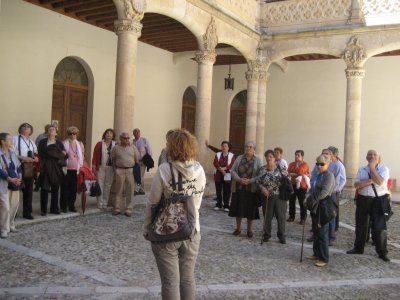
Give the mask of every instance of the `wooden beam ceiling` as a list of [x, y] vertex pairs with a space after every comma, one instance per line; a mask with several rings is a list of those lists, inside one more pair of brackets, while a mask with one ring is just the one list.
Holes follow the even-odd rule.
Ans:
[[[141, 37], [138, 39], [143, 42], [162, 49], [172, 52], [198, 51], [198, 45], [196, 37], [185, 26], [173, 19], [163, 15], [152, 13], [145, 13], [144, 17], [142, 21], [143, 27]], [[109, 31], [114, 32], [114, 22], [117, 18], [117, 12], [114, 4], [112, 0], [23, 0], [42, 7]], [[318, 60], [327, 59], [338, 59], [329, 55], [311, 53], [291, 56], [284, 59], [291, 61]], [[218, 55], [215, 65], [238, 64], [243, 64], [247, 62], [243, 56], [235, 55]], [[400, 55], [400, 50], [380, 54], [379, 56], [394, 55]], [[229, 45], [219, 44], [216, 48], [223, 48], [230, 47]], [[284, 1], [285, 0], [266, 0], [266, 3], [273, 2]]]

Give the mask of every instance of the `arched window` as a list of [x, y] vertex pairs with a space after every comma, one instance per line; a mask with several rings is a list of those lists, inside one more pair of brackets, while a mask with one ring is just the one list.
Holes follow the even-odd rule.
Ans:
[[232, 152], [236, 155], [243, 154], [245, 141], [246, 120], [247, 98], [247, 90], [239, 92], [232, 101], [231, 105], [230, 114], [230, 130], [229, 139], [232, 145]]
[[181, 127], [186, 129], [193, 134], [194, 134], [195, 129], [195, 125], [196, 103], [196, 95], [193, 89], [194, 88], [188, 87], [185, 91], [183, 97], [182, 106], [182, 110]]
[[77, 126], [80, 132], [78, 138], [78, 139], [85, 143], [86, 139], [86, 128], [88, 96], [88, 77], [82, 64], [72, 57], [66, 57], [57, 66], [55, 70], [53, 80], [52, 118], [52, 123], [58, 126], [58, 136], [61, 140], [66, 138], [66, 129], [70, 126]]

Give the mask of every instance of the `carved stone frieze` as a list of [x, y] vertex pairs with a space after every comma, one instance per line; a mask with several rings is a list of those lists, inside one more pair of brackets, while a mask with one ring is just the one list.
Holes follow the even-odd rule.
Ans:
[[347, 20], [350, 15], [351, 7], [351, 0], [292, 0], [290, 1], [284, 1], [268, 3], [263, 6], [262, 16], [267, 26], [274, 26], [293, 25], [307, 23], [323, 22], [329, 20]]
[[365, 70], [361, 68], [353, 69], [349, 68], [345, 70], [347, 79], [348, 78], [363, 78], [365, 75]]
[[210, 22], [207, 28], [206, 32], [203, 36], [203, 39], [204, 49], [208, 51], [214, 51], [216, 46], [217, 46], [218, 42], [217, 30], [215, 25], [215, 21], [213, 17], [212, 17]]
[[124, 8], [124, 15], [126, 19], [129, 19], [139, 21], [143, 19], [145, 8], [146, 10], [147, 5], [145, 0], [121, 0], [119, 1], [123, 2]]
[[400, 11], [400, 1], [398, 0], [361, 0], [361, 2], [362, 10], [365, 16], [376, 15], [395, 13], [399, 13]]
[[131, 32], [139, 36], [140, 36], [142, 27], [143, 26], [139, 21], [135, 21], [127, 19], [128, 20], [116, 20], [114, 23], [114, 29], [117, 35], [127, 32]]
[[195, 54], [195, 58], [196, 62], [201, 63], [203, 63], [214, 64], [216, 60], [216, 54], [215, 50], [211, 51], [205, 50], [204, 51], [200, 51]]
[[365, 54], [364, 49], [361, 45], [358, 38], [354, 35], [350, 40], [350, 41], [347, 45], [346, 49], [343, 54], [342, 57], [345, 61], [348, 67], [351, 68], [357, 68], [362, 67], [363, 64], [366, 58]]

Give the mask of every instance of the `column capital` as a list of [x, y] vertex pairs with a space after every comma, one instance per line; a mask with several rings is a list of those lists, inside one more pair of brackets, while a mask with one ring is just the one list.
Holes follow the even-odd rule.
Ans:
[[270, 74], [270, 73], [264, 71], [260, 71], [259, 74], [259, 80], [268, 81]]
[[113, 0], [114, 3], [117, 9], [119, 19], [128, 19], [140, 22], [142, 20], [144, 16], [144, 11], [146, 10], [147, 6], [146, 0]]
[[198, 51], [195, 55], [195, 59], [197, 63], [210, 64], [214, 64], [216, 60], [216, 55], [217, 55], [215, 50], [210, 51], [206, 50], [202, 50], [204, 51]]
[[342, 57], [350, 70], [352, 67], [353, 69], [362, 67], [366, 59], [366, 57], [364, 49], [359, 40], [357, 36], [352, 36], [350, 40], [346, 47], [345, 51], [343, 52]]
[[359, 68], [348, 68], [344, 71], [346, 72], [346, 77], [349, 78], [364, 78], [365, 74], [365, 69]]
[[123, 33], [132, 33], [138, 36], [138, 38], [141, 34], [141, 30], [143, 26], [140, 22], [135, 20], [129, 19], [125, 19], [121, 20], [116, 20], [114, 23], [114, 29], [117, 35], [119, 35]]

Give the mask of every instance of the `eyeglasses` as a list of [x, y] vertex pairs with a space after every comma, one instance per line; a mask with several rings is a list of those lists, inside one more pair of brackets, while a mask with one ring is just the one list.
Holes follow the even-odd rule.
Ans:
[[130, 139], [130, 137], [121, 137], [121, 139], [125, 139], [126, 140]]
[[318, 163], [317, 161], [316, 166], [321, 166], [321, 167], [325, 166], [325, 163]]
[[68, 133], [68, 135], [77, 135], [77, 133]]

